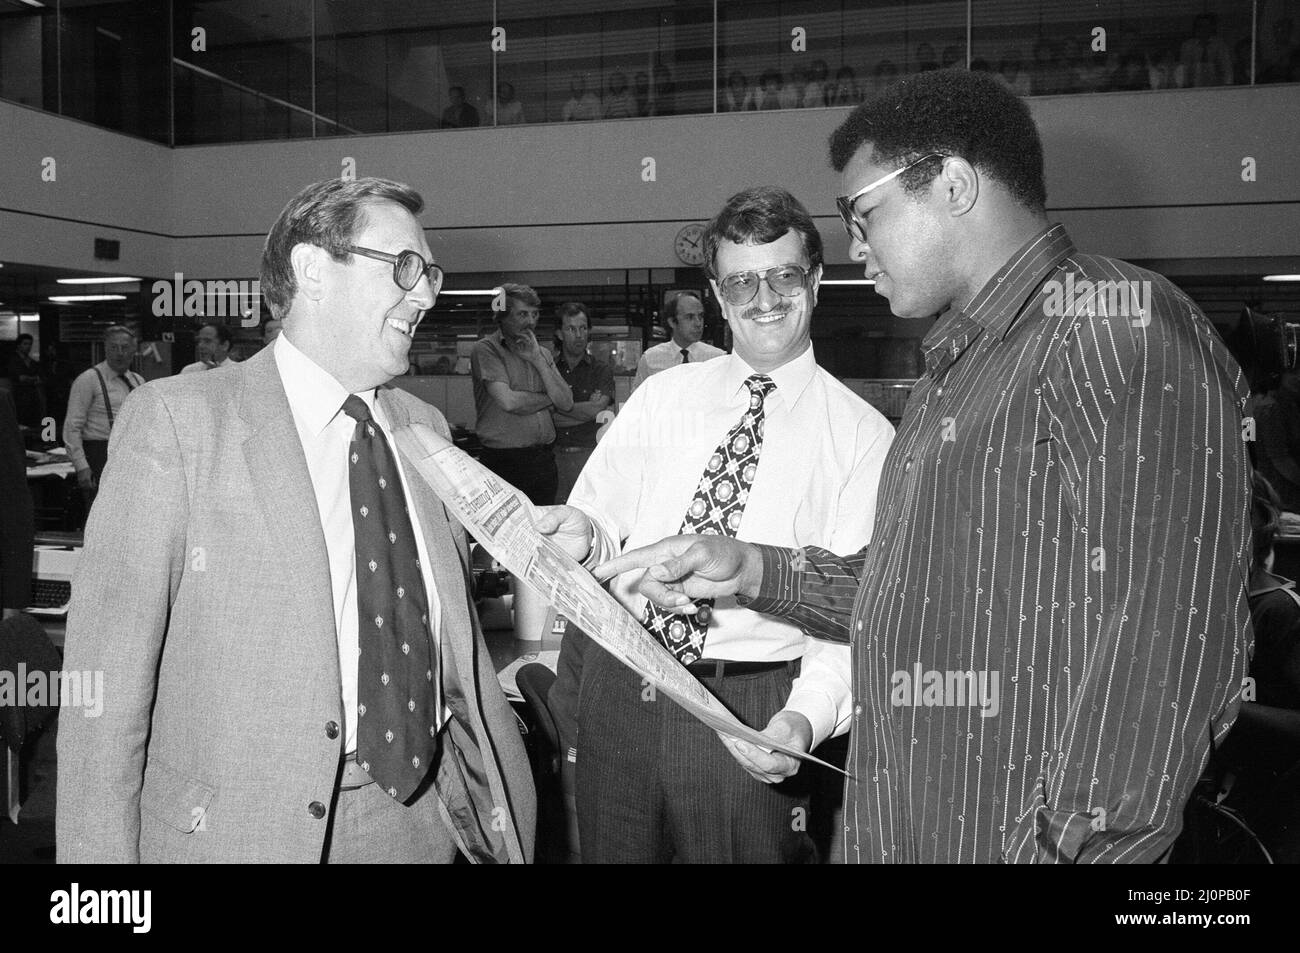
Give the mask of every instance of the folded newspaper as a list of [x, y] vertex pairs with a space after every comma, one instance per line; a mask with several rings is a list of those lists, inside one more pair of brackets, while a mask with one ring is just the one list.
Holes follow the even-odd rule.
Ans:
[[518, 579], [523, 580], [602, 647], [707, 726], [765, 750], [781, 752], [846, 773], [796, 748], [780, 744], [742, 723], [573, 558], [534, 528], [533, 506], [523, 494], [426, 425], [415, 423], [392, 431], [399, 449], [453, 514], [491, 555]]

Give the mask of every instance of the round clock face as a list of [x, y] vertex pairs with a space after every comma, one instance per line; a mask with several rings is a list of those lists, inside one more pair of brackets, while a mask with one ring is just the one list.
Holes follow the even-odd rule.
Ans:
[[677, 234], [674, 243], [674, 250], [681, 261], [685, 264], [691, 266], [701, 266], [704, 261], [703, 235], [706, 227], [698, 222], [682, 227]]

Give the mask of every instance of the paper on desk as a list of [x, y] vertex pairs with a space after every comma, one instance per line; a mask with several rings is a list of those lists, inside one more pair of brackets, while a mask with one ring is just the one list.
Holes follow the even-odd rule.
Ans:
[[415, 423], [392, 432], [399, 449], [449, 509], [501, 565], [525, 582], [602, 647], [706, 725], [768, 751], [775, 750], [846, 773], [796, 748], [777, 743], [742, 723], [629, 614], [576, 560], [534, 529], [532, 505], [523, 494], [424, 424]]

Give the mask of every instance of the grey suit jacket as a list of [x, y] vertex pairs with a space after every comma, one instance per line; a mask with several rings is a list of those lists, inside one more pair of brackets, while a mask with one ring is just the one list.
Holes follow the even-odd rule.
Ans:
[[[58, 741], [57, 847], [61, 862], [318, 862], [329, 820], [314, 816], [311, 804], [330, 805], [343, 741], [327, 736], [326, 723], [342, 723], [340, 674], [326, 546], [306, 461], [271, 348], [247, 361], [204, 374], [169, 378], [140, 386], [126, 402], [111, 435], [110, 453], [73, 584], [65, 659], [67, 669], [104, 672], [104, 709], [97, 719], [71, 707], [61, 713]], [[407, 470], [441, 602], [441, 651], [445, 696], [453, 713], [436, 767], [434, 794], [415, 803], [437, 813], [457, 846], [473, 861], [531, 861], [536, 811], [534, 787], [516, 721], [499, 688], [470, 597], [466, 536], [408, 462]], [[449, 434], [440, 412], [399, 389], [384, 387], [378, 398], [395, 430], [417, 420]]]

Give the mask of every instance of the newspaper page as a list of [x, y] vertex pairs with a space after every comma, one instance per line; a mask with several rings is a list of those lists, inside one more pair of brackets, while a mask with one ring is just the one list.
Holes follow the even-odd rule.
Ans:
[[392, 432], [401, 452], [452, 513], [501, 565], [527, 584], [610, 653], [707, 726], [770, 751], [775, 750], [841, 771], [812, 755], [778, 743], [742, 723], [577, 562], [552, 541], [535, 530], [532, 504], [523, 494], [426, 425], [415, 423]]

